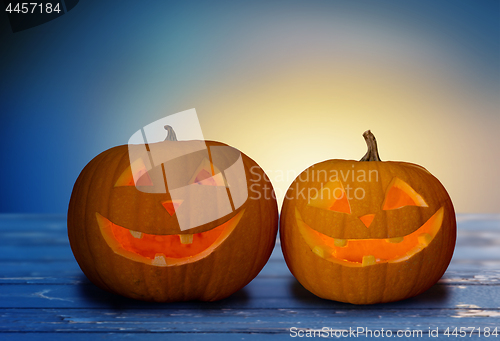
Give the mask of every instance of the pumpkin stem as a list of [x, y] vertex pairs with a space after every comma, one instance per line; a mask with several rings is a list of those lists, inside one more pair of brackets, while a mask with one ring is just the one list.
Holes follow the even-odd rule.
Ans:
[[167, 130], [167, 134], [168, 133], [166, 138], [165, 141], [177, 141], [177, 138], [175, 132], [171, 126], [165, 124], [164, 129]]
[[381, 160], [378, 153], [377, 143], [375, 137], [371, 132], [372, 131], [368, 130], [363, 133], [363, 137], [364, 137], [367, 144], [368, 150], [367, 152], [360, 161], [381, 161]]

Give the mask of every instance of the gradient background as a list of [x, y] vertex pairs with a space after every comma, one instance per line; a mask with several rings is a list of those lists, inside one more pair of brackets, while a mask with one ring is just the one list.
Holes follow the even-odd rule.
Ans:
[[500, 144], [500, 2], [496, 0], [263, 1], [143, 1], [83, 1], [62, 17], [37, 27], [12, 34], [4, 11], [0, 15], [0, 153], [1, 157], [0, 212], [66, 213], [73, 184], [82, 168], [97, 154], [115, 145], [125, 144], [136, 130], [164, 116], [195, 107], [206, 139], [218, 140], [236, 147], [257, 161], [269, 175], [281, 200], [286, 189], [297, 174], [310, 165], [331, 158], [360, 159], [367, 150], [361, 133], [370, 128], [377, 136], [382, 160], [401, 160], [421, 164], [439, 178], [451, 195], [457, 212], [500, 212], [500, 161], [498, 148]]

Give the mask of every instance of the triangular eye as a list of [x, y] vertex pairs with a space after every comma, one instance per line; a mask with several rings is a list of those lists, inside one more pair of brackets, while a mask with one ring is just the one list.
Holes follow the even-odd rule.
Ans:
[[226, 186], [224, 179], [221, 173], [215, 165], [205, 158], [198, 167], [189, 181], [188, 184], [193, 184], [213, 186]]
[[339, 199], [336, 199], [332, 206], [329, 209], [333, 211], [351, 214], [351, 211], [348, 199], [347, 200], [347, 196], [344, 191]]
[[198, 173], [193, 181], [194, 183], [198, 183], [200, 184], [204, 181], [210, 180], [210, 179], [212, 176], [212, 174], [208, 171], [205, 169], [201, 169]]
[[351, 210], [349, 202], [345, 191], [343, 186], [341, 182], [337, 180], [338, 181], [331, 181], [322, 187], [322, 190], [317, 193], [314, 197], [309, 200], [308, 206], [311, 206], [323, 209], [344, 213], [350, 214]]
[[411, 206], [428, 207], [427, 203], [424, 200], [412, 187], [402, 180], [398, 178], [394, 178], [389, 186], [382, 208], [384, 210], [388, 210], [397, 209], [406, 206]]
[[[138, 159], [132, 163], [120, 176], [113, 187], [130, 186], [153, 186], [153, 183], [142, 160]], [[133, 174], [132, 169], [134, 170], [135, 174]], [[137, 184], [136, 182], [134, 179], [137, 179]]]
[[183, 200], [170, 200], [162, 202], [161, 203], [162, 205], [166, 210], [169, 214], [171, 216], [173, 216], [180, 205], [182, 204]]

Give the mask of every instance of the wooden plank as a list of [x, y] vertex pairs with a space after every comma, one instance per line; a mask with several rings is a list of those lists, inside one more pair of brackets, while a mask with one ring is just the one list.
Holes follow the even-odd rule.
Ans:
[[[50, 283], [55, 283], [58, 279], [60, 284], [64, 284], [75, 279], [83, 280], [85, 278], [76, 261], [75, 259], [63, 261], [37, 262], [27, 261], [6, 261], [0, 262], [1, 275], [0, 276], [0, 284], [27, 283], [44, 283], [43, 277], [50, 279]], [[288, 277], [291, 275], [283, 259], [269, 261], [258, 275], [260, 278], [265, 277], [273, 278], [278, 277]]]
[[13, 283], [27, 283], [25, 282], [19, 282], [13, 278], [25, 278], [25, 280], [29, 281], [33, 280], [38, 281], [36, 278], [44, 277], [49, 278], [57, 278], [61, 280], [61, 284], [67, 282], [67, 278], [77, 277], [79, 278], [84, 276], [75, 259], [71, 259], [66, 261], [48, 261], [44, 262], [22, 261], [0, 261], [0, 267], [1, 271], [0, 278], [0, 284]]
[[[25, 283], [44, 283], [40, 277], [49, 278], [52, 284], [56, 280], [61, 281], [57, 283], [63, 284], [76, 279], [83, 280], [84, 276], [74, 258], [66, 260], [44, 261], [42, 262], [33, 260], [19, 261], [0, 261], [0, 284]], [[471, 281], [471, 277], [486, 278], [487, 283], [496, 278], [500, 278], [500, 259], [488, 261], [458, 260], [453, 260], [443, 278], [455, 277], [453, 278], [461, 278], [470, 283], [478, 281], [475, 280]], [[291, 274], [282, 258], [270, 260], [259, 274], [257, 278], [268, 277], [266, 278], [289, 277]]]
[[200, 332], [221, 333], [230, 331], [236, 333], [290, 334], [290, 327], [298, 328], [321, 329], [325, 327], [337, 330], [345, 330], [361, 328], [373, 330], [391, 330], [394, 334], [399, 330], [419, 330], [428, 334], [429, 329], [443, 332], [448, 328], [465, 327], [469, 332], [473, 332], [472, 328], [500, 328], [500, 312], [496, 310], [470, 309], [458, 310], [438, 309], [379, 310], [375, 309], [344, 309], [340, 310], [324, 309], [244, 309], [207, 309], [202, 311], [184, 310], [177, 311], [151, 310], [145, 309], [138, 311], [107, 309], [89, 311], [73, 309], [17, 309], [1, 310], [0, 332], [19, 332], [27, 330], [42, 332], [84, 332], [143, 333], [147, 332], [164, 333], [193, 333]]
[[52, 245], [48, 246], [44, 245], [30, 245], [29, 247], [23, 248], [16, 245], [4, 245], [0, 250], [0, 261], [14, 261], [23, 262], [28, 261], [39, 262], [54, 261], [75, 260], [69, 244], [64, 245]]
[[[282, 333], [278, 334], [272, 333], [267, 334], [250, 332], [246, 333], [236, 333], [231, 331], [224, 333], [204, 333], [200, 332], [192, 333], [116, 333], [100, 333], [96, 332], [88, 333], [1, 333], [2, 341], [22, 341], [45, 340], [57, 341], [64, 340], [78, 341], [99, 340], [128, 340], [132, 341], [171, 340], [181, 340], [219, 341], [225, 339], [251, 341], [255, 340], [259, 341], [278, 340], [291, 340], [290, 335]], [[484, 341], [486, 337], [475, 334], [464, 339], [468, 340], [480, 340]], [[436, 340], [436, 338], [425, 334], [421, 337], [418, 337], [419, 340]], [[440, 337], [447, 338], [445, 335], [440, 334]], [[454, 336], [448, 338], [454, 340]], [[497, 338], [489, 337], [494, 340]]]
[[419, 296], [399, 302], [370, 306], [357, 306], [321, 299], [304, 289], [291, 275], [290, 278], [256, 279], [244, 288], [227, 299], [215, 302], [150, 303], [127, 299], [106, 292], [98, 288], [89, 282], [75, 283], [65, 285], [57, 284], [30, 284], [2, 285], [0, 295], [0, 308], [80, 308], [97, 309], [115, 306], [137, 309], [149, 308], [174, 309], [229, 308], [247, 309], [266, 308], [284, 308], [288, 309], [311, 308], [327, 308], [378, 309], [421, 309], [440, 308], [455, 309], [463, 305], [475, 305], [483, 309], [497, 309], [500, 305], [500, 285], [464, 285], [438, 284]]
[[441, 284], [468, 285], [500, 285], [500, 271], [498, 270], [488, 270], [478, 269], [475, 271], [456, 271], [450, 270], [446, 272], [439, 282]]
[[11, 232], [4, 232], [0, 233], [0, 238], [4, 241], [6, 245], [15, 246], [19, 248], [23, 248], [33, 246], [43, 246], [64, 245], [68, 245], [69, 241], [65, 231], [25, 231], [23, 232], [13, 231]]
[[66, 215], [25, 214], [8, 214], [2, 213], [0, 216], [0, 232], [23, 231], [29, 231], [34, 232], [42, 230], [54, 230], [59, 231], [66, 230]]
[[[393, 329], [440, 327], [441, 336], [445, 328], [455, 326], [500, 327], [500, 270], [500, 215], [458, 215], [459, 229], [456, 251], [452, 263], [442, 280], [423, 295], [404, 301], [372, 306], [356, 306], [321, 299], [308, 292], [293, 278], [286, 266], [278, 243], [268, 263], [256, 279], [243, 289], [227, 299], [217, 302], [183, 302], [171, 304], [158, 304], [130, 300], [102, 291], [90, 283], [80, 270], [70, 250], [66, 234], [66, 221], [64, 216], [0, 215], [0, 237], [4, 242], [0, 252], [0, 340], [17, 340], [45, 338], [52, 340], [67, 339], [111, 338], [150, 339], [163, 338], [212, 340], [221, 338], [244, 339], [290, 338], [288, 327], [294, 326], [308, 328], [362, 326], [374, 329], [386, 328]], [[480, 338], [475, 333], [470, 339]]]
[[267, 334], [261, 333], [243, 332], [237, 333], [230, 331], [219, 333], [205, 333], [201, 332], [185, 333], [159, 333], [155, 332], [149, 333], [112, 333], [90, 332], [74, 332], [66, 333], [62, 332], [52, 333], [21, 332], [17, 333], [1, 333], [0, 338], [4, 341], [24, 341], [43, 340], [58, 341], [62, 340], [81, 341], [87, 341], [91, 339], [96, 341], [103, 340], [117, 340], [121, 341], [126, 340], [132, 341], [181, 340], [218, 341], [226, 339], [247, 341], [290, 340], [289, 334], [279, 334], [271, 333]]
[[[87, 283], [88, 281], [78, 266], [76, 262], [60, 262], [40, 263], [35, 269], [33, 263], [0, 263], [0, 269], [2, 269], [2, 277], [0, 277], [0, 285], [35, 284], [76, 284]], [[500, 270], [492, 270], [479, 268], [475, 263], [475, 270], [460, 268], [457, 271], [452, 268], [445, 273], [439, 283], [443, 284], [464, 285], [487, 285], [496, 284], [500, 285]], [[259, 279], [271, 279], [284, 278], [288, 279], [292, 276], [283, 261], [269, 261], [256, 278]], [[500, 263], [497, 263], [498, 267], [500, 269]]]
[[496, 246], [486, 246], [478, 247], [470, 246], [472, 247], [464, 246], [457, 246], [454, 253], [453, 258], [455, 260], [496, 260], [500, 259], [500, 247]]
[[472, 231], [498, 231], [500, 224], [500, 214], [457, 214], [457, 226], [459, 231], [469, 230]]

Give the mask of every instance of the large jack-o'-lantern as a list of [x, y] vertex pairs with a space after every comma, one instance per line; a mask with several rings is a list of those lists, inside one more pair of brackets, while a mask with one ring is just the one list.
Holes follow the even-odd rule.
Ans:
[[[83, 169], [74, 186], [70, 201], [68, 215], [68, 235], [74, 255], [85, 275], [100, 288], [135, 299], [166, 302], [192, 300], [212, 301], [225, 298], [243, 287], [255, 277], [266, 263], [273, 249], [277, 232], [278, 212], [271, 185], [263, 170], [249, 157], [222, 143], [210, 141], [177, 141], [173, 130], [166, 127], [169, 133], [166, 141], [148, 145], [147, 150], [166, 150], [180, 157], [170, 160], [171, 164], [147, 169], [143, 159], [130, 160], [129, 148], [125, 145], [112, 148], [98, 155]], [[168, 167], [181, 171], [170, 172], [167, 189], [162, 192], [148, 191], [155, 182], [163, 183]], [[188, 186], [197, 190], [181, 198], [173, 192]], [[230, 166], [239, 160], [243, 177], [230, 173]], [[218, 194], [209, 198], [193, 194], [204, 189]], [[246, 192], [252, 185], [252, 196], [238, 197], [238, 192]], [[192, 228], [182, 229], [186, 219]], [[200, 143], [205, 149], [200, 152], [190, 152], [199, 150]]]
[[456, 237], [456, 223], [454, 209], [450, 198], [442, 184], [422, 166], [403, 162], [382, 162], [379, 157], [375, 137], [368, 131], [363, 133], [368, 145], [368, 152], [360, 161], [342, 160], [329, 160], [313, 165], [298, 176], [289, 188], [282, 208], [280, 228], [281, 245], [289, 269], [304, 287], [319, 297], [357, 304], [369, 304], [396, 301], [417, 295], [428, 289], [440, 279], [452, 258]]

